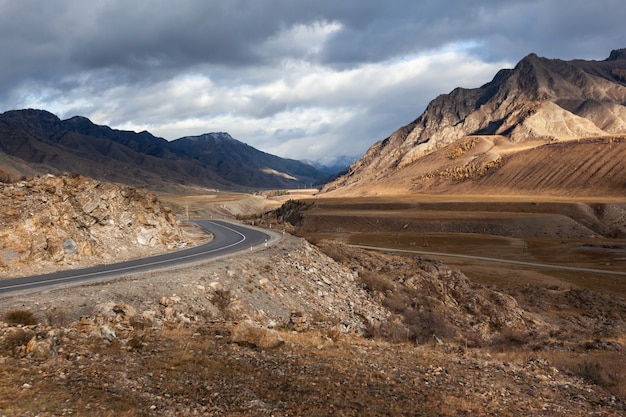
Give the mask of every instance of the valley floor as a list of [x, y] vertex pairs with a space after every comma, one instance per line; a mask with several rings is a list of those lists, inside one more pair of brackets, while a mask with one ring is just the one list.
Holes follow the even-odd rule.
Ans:
[[[74, 415], [105, 416], [286, 416], [290, 415], [397, 416], [615, 416], [626, 415], [626, 298], [604, 287], [592, 288], [596, 281], [497, 267], [469, 264], [468, 278], [438, 260], [371, 253], [312, 236], [318, 247], [288, 234], [284, 241], [255, 254], [121, 278], [113, 281], [0, 298], [0, 416], [51, 416]], [[235, 339], [237, 325], [252, 319], [263, 338]], [[500, 315], [522, 317], [526, 330], [488, 325]], [[420, 313], [418, 302], [455, 312], [454, 318]], [[344, 231], [327, 230], [323, 233], [349, 241], [354, 232], [343, 217]], [[464, 306], [481, 301], [483, 307], [491, 306], [493, 315], [467, 313]], [[485, 335], [457, 327], [455, 323], [480, 326], [483, 319]], [[494, 240], [501, 245], [505, 237], [480, 237], [465, 243]], [[375, 239], [406, 238], [394, 230], [387, 238], [382, 230]], [[265, 337], [278, 337], [277, 347], [264, 346]], [[508, 237], [513, 251], [524, 237]], [[438, 244], [436, 234], [426, 234], [430, 245]], [[422, 282], [423, 287], [407, 288], [410, 283]], [[423, 321], [410, 323], [410, 313]], [[550, 253], [532, 250], [533, 257]], [[423, 232], [414, 236], [423, 245]], [[273, 229], [287, 225], [272, 224]]]

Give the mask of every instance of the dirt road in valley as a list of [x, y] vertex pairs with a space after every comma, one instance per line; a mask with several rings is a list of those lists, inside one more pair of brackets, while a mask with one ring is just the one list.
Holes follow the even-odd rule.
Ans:
[[553, 269], [580, 272], [584, 272], [603, 275], [615, 275], [626, 276], [626, 272], [595, 269], [565, 266], [540, 263], [519, 261], [489, 257], [468, 255], [451, 253], [447, 253], [423, 251], [399, 249], [361, 245], [350, 245], [350, 246], [363, 249], [387, 252], [404, 253], [408, 253], [420, 255], [443, 257], [449, 257], [462, 258], [483, 261], [509, 264], [539, 268]]

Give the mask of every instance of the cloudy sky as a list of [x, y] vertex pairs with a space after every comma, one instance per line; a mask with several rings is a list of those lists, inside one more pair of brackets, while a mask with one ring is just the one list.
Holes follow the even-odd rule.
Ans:
[[0, 112], [23, 108], [41, 108], [52, 112], [64, 119], [78, 114], [117, 129], [144, 130], [168, 139], [222, 130], [263, 151], [289, 158], [323, 160], [338, 155], [361, 156], [371, 144], [418, 117], [431, 99], [458, 86], [472, 88], [488, 82], [500, 68], [509, 68], [531, 51], [548, 58], [605, 60], [611, 50], [626, 47], [626, 10], [623, 0], [423, 0], [132, 0], [0, 0]]

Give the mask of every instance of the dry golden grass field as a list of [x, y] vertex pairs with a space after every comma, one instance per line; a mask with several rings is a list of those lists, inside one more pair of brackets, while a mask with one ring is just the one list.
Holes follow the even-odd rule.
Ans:
[[479, 283], [508, 287], [526, 284], [554, 285], [567, 288], [572, 286], [604, 291], [626, 296], [626, 240], [623, 217], [601, 219], [596, 213], [609, 207], [626, 208], [626, 199], [608, 199], [601, 201], [588, 199], [476, 196], [458, 196], [419, 195], [411, 197], [323, 198], [304, 200], [313, 205], [304, 214], [303, 224], [297, 232], [312, 241], [324, 239], [338, 240], [346, 243], [410, 251], [473, 256], [577, 268], [609, 271], [607, 274], [584, 271], [565, 270], [439, 255], [422, 255], [441, 259], [447, 264], [457, 267], [473, 280]]

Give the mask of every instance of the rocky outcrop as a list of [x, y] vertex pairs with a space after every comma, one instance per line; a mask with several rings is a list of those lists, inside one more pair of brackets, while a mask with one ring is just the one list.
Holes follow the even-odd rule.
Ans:
[[[616, 393], [625, 381], [616, 364], [622, 359], [625, 304], [619, 297], [594, 295], [587, 291], [520, 288], [520, 305], [508, 295], [470, 282], [462, 274], [435, 261], [382, 255], [331, 243], [325, 250], [341, 263], [337, 263], [304, 240], [287, 235], [283, 241], [260, 252], [164, 271], [148, 272], [108, 282], [0, 298], [0, 362], [6, 382], [6, 399], [1, 405], [5, 415], [52, 415], [46, 410], [59, 410], [61, 414], [92, 415], [100, 408], [171, 416], [224, 415], [240, 409], [242, 415], [327, 415], [330, 403], [334, 414], [405, 415], [416, 410], [427, 415], [621, 415], [625, 404]], [[364, 328], [385, 331], [418, 328], [431, 336], [426, 343], [389, 343], [360, 337]], [[612, 354], [602, 364], [618, 379], [602, 381], [597, 353]], [[545, 318], [553, 327], [541, 335], [540, 320]], [[451, 325], [463, 338], [440, 333]], [[484, 331], [491, 341], [468, 337]], [[21, 311], [27, 305], [40, 323]], [[532, 300], [532, 313], [519, 309]], [[551, 317], [555, 308], [560, 317]], [[523, 330], [538, 330], [534, 335]]]
[[30, 273], [37, 273], [82, 265], [117, 261], [161, 251], [165, 251], [185, 246], [186, 242], [183, 232], [173, 213], [159, 203], [154, 195], [146, 191], [126, 186], [91, 180], [80, 176], [47, 176], [9, 184], [0, 184], [2, 196], [0, 203], [0, 274], [4, 276], [17, 276]]
[[[375, 324], [375, 331], [389, 334], [398, 333], [405, 339], [412, 339], [422, 343], [430, 339], [455, 338], [480, 342], [491, 340], [506, 329], [526, 334], [544, 326], [540, 321], [536, 321], [521, 308], [512, 296], [474, 284], [459, 270], [446, 266], [440, 262], [419, 258], [402, 257], [354, 248], [340, 243], [325, 241], [320, 244], [323, 251], [346, 266], [357, 271], [361, 284], [365, 286], [371, 296], [395, 314], [395, 325], [393, 315], [388, 321]], [[398, 338], [392, 334], [391, 339]]]

